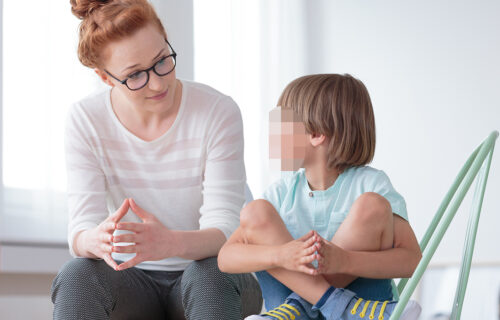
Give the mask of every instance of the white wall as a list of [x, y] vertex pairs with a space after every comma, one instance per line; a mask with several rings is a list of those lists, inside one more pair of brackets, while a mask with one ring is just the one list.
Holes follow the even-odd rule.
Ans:
[[176, 75], [180, 78], [189, 80], [193, 80], [194, 70], [194, 52], [193, 29], [193, 0], [150, 0], [161, 20], [166, 30], [169, 41], [178, 55], [177, 58]]
[[[375, 111], [377, 130], [377, 148], [373, 165], [387, 172], [395, 186], [406, 198], [411, 222], [419, 238], [423, 235], [442, 198], [469, 154], [492, 130], [500, 130], [500, 62], [500, 2], [496, 1], [393, 1], [310, 1], [307, 6], [309, 47], [308, 55], [309, 73], [349, 73], [363, 81], [370, 92]], [[498, 148], [493, 160], [483, 206], [474, 260], [500, 262], [499, 240], [500, 214], [500, 158]], [[470, 200], [466, 198], [462, 206], [467, 209], [459, 211], [433, 262], [459, 261]]]

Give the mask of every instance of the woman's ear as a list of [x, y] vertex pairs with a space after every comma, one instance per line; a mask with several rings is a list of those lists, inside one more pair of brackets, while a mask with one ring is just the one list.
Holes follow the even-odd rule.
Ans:
[[326, 136], [322, 134], [316, 133], [312, 133], [310, 134], [309, 135], [309, 140], [312, 146], [315, 147], [319, 146], [320, 145], [326, 140]]
[[109, 78], [107, 73], [97, 68], [94, 68], [95, 73], [100, 77], [102, 81], [112, 87], [116, 86], [115, 85]]

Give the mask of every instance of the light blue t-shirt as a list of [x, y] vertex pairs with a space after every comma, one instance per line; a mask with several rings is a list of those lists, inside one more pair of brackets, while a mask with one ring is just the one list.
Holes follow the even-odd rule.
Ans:
[[278, 180], [265, 190], [262, 198], [270, 202], [280, 215], [293, 238], [299, 238], [311, 230], [316, 230], [324, 239], [331, 240], [337, 230], [348, 214], [353, 203], [359, 196], [366, 192], [375, 192], [386, 198], [390, 204], [393, 212], [408, 221], [405, 199], [394, 189], [388, 177], [383, 171], [366, 166], [348, 168], [338, 176], [334, 184], [326, 190], [311, 191], [305, 175], [305, 169], [301, 169], [289, 176]]

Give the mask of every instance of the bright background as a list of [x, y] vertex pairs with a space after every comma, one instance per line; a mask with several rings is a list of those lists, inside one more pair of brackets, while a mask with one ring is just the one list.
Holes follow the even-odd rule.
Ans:
[[[166, 27], [172, 44], [179, 54], [177, 73], [179, 77], [205, 83], [233, 97], [242, 111], [245, 134], [245, 155], [248, 183], [256, 197], [279, 175], [268, 170], [267, 116], [286, 84], [298, 76], [314, 73], [349, 73], [363, 81], [371, 94], [377, 125], [377, 151], [372, 165], [387, 172], [397, 190], [406, 197], [411, 224], [420, 239], [444, 195], [468, 155], [491, 131], [500, 129], [500, 2], [491, 0], [401, 2], [397, 1], [215, 0], [154, 0], [154, 4]], [[94, 73], [80, 64], [76, 56], [77, 28], [79, 22], [70, 12], [69, 3], [58, 1], [28, 1], [0, 0], [1, 31], [0, 36], [0, 119], [1, 127], [0, 176], [2, 180], [0, 215], [0, 282], [0, 312], [8, 319], [22, 319], [18, 307], [31, 299], [32, 310], [48, 315], [51, 307], [46, 288], [58, 267], [49, 266], [41, 273], [39, 265], [30, 267], [36, 257], [49, 260], [54, 250], [64, 250], [66, 230], [64, 153], [62, 148], [65, 113], [71, 104], [102, 86]], [[499, 319], [500, 243], [500, 191], [499, 155], [494, 155], [480, 222], [472, 273], [463, 313], [463, 319]], [[421, 319], [430, 319], [438, 312], [447, 313], [451, 307], [470, 201], [468, 196], [434, 258], [417, 297], [425, 308]], [[21, 280], [37, 284], [17, 289]]]

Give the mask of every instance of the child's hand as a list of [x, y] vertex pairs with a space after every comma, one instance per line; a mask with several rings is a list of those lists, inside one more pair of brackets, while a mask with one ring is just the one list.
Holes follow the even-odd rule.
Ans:
[[312, 261], [316, 259], [315, 249], [314, 242], [313, 231], [307, 232], [307, 234], [300, 238], [289, 242], [280, 246], [279, 251], [278, 262], [279, 266], [289, 270], [303, 272], [309, 274], [316, 274], [316, 269], [311, 264]]
[[317, 260], [318, 264], [317, 268], [314, 271], [313, 275], [322, 274], [330, 274], [339, 273], [342, 264], [344, 260], [344, 253], [343, 249], [337, 246], [331, 242], [321, 237], [316, 231], [312, 231], [312, 236], [308, 239], [304, 241], [310, 245], [310, 247], [306, 249], [309, 251], [317, 251], [316, 255], [313, 252], [314, 259]]

